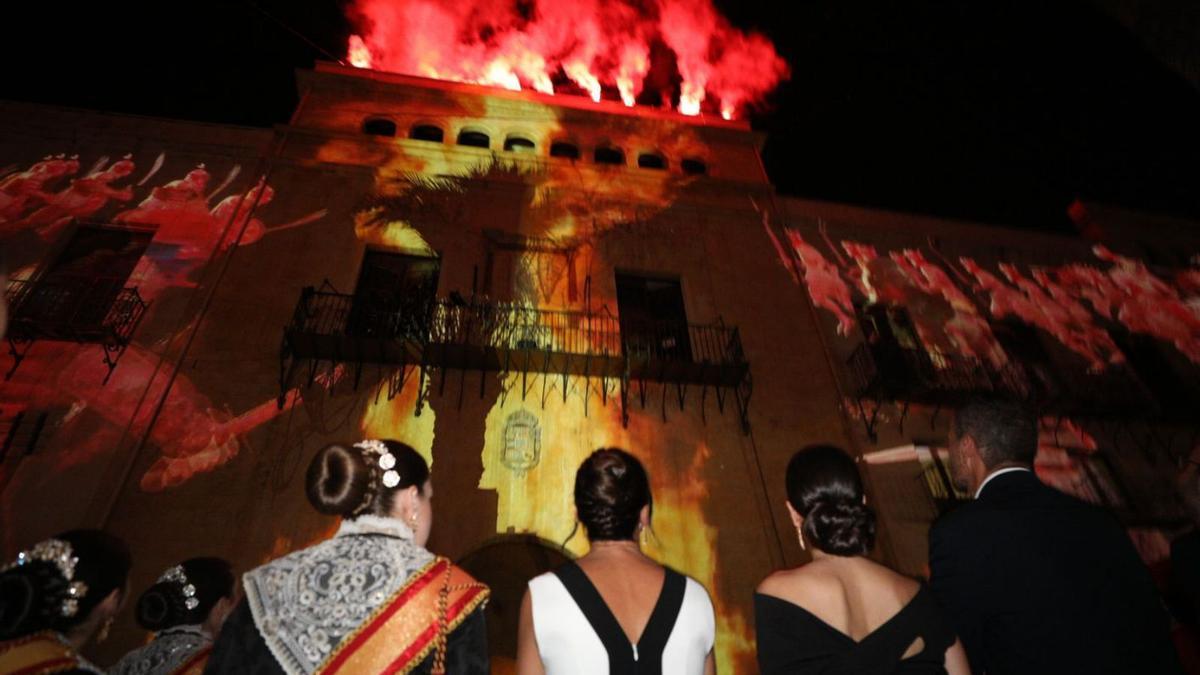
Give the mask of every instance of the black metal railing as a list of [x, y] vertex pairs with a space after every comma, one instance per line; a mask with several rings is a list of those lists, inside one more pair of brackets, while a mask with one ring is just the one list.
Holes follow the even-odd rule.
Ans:
[[605, 311], [594, 313], [565, 310], [544, 310], [514, 303], [468, 301], [445, 299], [415, 299], [402, 303], [372, 303], [354, 295], [310, 288], [303, 289], [285, 336], [297, 356], [322, 359], [379, 361], [381, 349], [367, 353], [362, 344], [379, 341], [411, 344], [415, 350], [390, 352], [403, 360], [418, 352], [425, 353], [434, 366], [443, 346], [495, 352], [523, 352], [623, 360], [634, 363], [658, 361], [714, 366], [744, 366], [746, 361], [737, 329], [721, 324], [700, 325], [675, 322], [641, 322], [623, 326], [619, 318]]
[[149, 306], [141, 297], [136, 287], [125, 287], [125, 279], [84, 276], [57, 276], [33, 281], [15, 280], [9, 282], [5, 292], [10, 310], [10, 338], [22, 341], [43, 340], [60, 340], [117, 345], [127, 345]]
[[1080, 413], [1122, 412], [1131, 413], [1145, 412], [1154, 405], [1141, 382], [1126, 366], [1112, 365], [1100, 372], [1040, 373], [1023, 364], [1011, 361], [999, 369], [976, 358], [929, 353], [919, 349], [905, 349], [894, 345], [873, 347], [865, 343], [857, 346], [848, 359], [847, 367], [854, 395], [871, 398], [924, 403], [952, 403], [966, 396], [993, 396], [1028, 401], [1044, 409]]

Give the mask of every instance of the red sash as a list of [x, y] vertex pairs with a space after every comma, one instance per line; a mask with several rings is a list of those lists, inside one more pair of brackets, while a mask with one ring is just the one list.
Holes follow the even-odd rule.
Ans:
[[447, 635], [463, 622], [470, 613], [485, 603], [490, 594], [489, 589], [446, 559], [439, 557], [415, 574], [368, 618], [361, 627], [342, 641], [316, 671], [315, 675], [370, 673], [406, 674], [410, 672], [430, 654], [434, 652], [433, 675], [443, 675]]
[[212, 650], [212, 646], [207, 646], [198, 651], [177, 668], [173, 671], [171, 675], [202, 675], [207, 663]]
[[60, 641], [54, 632], [44, 631], [16, 639], [0, 643], [0, 673], [7, 675], [40, 675], [65, 671], [80, 667], [82, 664], [72, 648]]

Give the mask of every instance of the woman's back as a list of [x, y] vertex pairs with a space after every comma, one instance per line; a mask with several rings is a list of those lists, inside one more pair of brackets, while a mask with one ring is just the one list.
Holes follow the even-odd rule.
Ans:
[[644, 556], [630, 556], [618, 562], [607, 556], [586, 556], [576, 563], [602, 598], [609, 611], [614, 615], [628, 640], [634, 644], [640, 638], [655, 607], [666, 577], [666, 569]]
[[577, 470], [574, 490], [576, 512], [590, 543], [590, 551], [579, 560], [531, 580], [521, 608], [518, 645], [518, 674], [527, 675], [609, 675], [613, 673], [697, 675], [714, 672], [712, 650], [715, 637], [715, 620], [711, 600], [702, 585], [651, 560], [640, 551], [638, 535], [650, 528], [651, 500], [649, 481], [641, 462], [627, 452], [616, 448], [602, 448], [592, 453]]
[[868, 559], [875, 537], [875, 514], [868, 508], [856, 462], [840, 448], [815, 444], [798, 451], [789, 461], [786, 473], [787, 507], [801, 545], [810, 549], [813, 561], [803, 567], [777, 572], [763, 581], [755, 597], [759, 665], [763, 675], [803, 675], [807, 673], [873, 675], [908, 674], [934, 675], [967, 673], [965, 655], [931, 594], [920, 584]]
[[945, 653], [956, 640], [927, 591], [919, 584], [865, 558], [823, 558], [801, 568], [776, 573], [763, 582], [755, 599], [760, 668], [765, 675], [773, 673], [910, 673], [944, 674]]
[[656, 564], [637, 553], [622, 555], [591, 555], [530, 581], [530, 620], [545, 671], [551, 675], [565, 674], [652, 673], [702, 674], [715, 637], [713, 609], [706, 591], [698, 582]]
[[858, 642], [893, 617], [910, 602], [921, 588], [917, 582], [865, 558], [845, 558], [840, 560], [822, 559], [798, 568], [777, 572], [763, 581], [759, 588], [760, 593], [784, 600], [800, 607], [831, 627]]

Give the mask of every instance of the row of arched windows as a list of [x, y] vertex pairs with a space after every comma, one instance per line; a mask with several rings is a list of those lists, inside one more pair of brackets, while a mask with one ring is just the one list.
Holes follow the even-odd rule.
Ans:
[[[422, 123], [409, 128], [408, 139], [438, 143], [445, 143], [445, 133], [442, 128], [434, 124]], [[593, 161], [598, 164], [623, 166], [627, 164], [625, 152], [620, 148], [610, 145], [595, 147], [592, 157]], [[397, 125], [393, 121], [383, 118], [368, 118], [363, 122], [362, 131], [368, 135], [392, 137], [397, 136]], [[491, 148], [491, 139], [488, 134], [477, 129], [465, 128], [457, 134], [456, 144], [470, 147]], [[518, 153], [534, 153], [538, 150], [533, 140], [518, 134], [510, 134], [504, 138], [503, 151]], [[548, 154], [553, 157], [575, 160], [581, 159], [581, 151], [578, 145], [564, 140], [552, 142]], [[638, 153], [636, 161], [638, 167], [651, 170], [667, 170], [669, 161], [663, 155], [651, 152]], [[680, 163], [681, 170], [688, 175], [702, 175], [707, 173], [707, 165], [700, 158], [685, 158]]]

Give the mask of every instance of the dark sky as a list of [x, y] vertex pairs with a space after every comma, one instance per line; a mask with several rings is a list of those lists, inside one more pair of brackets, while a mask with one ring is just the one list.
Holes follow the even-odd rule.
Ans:
[[[754, 125], [770, 134], [764, 159], [780, 192], [789, 194], [1044, 229], [1068, 229], [1065, 208], [1075, 197], [1200, 218], [1200, 92], [1148, 55], [1125, 29], [1084, 3], [1018, 0], [717, 0], [736, 25], [765, 30], [792, 65], [793, 78], [772, 97], [772, 109], [755, 116]], [[116, 111], [253, 125], [284, 122], [296, 100], [292, 71], [325, 56], [265, 16], [246, 0], [180, 3], [157, 0], [153, 2], [68, 3], [32, 2], [6, 19], [0, 42], [8, 64], [0, 97]], [[336, 0], [259, 0], [259, 6], [339, 57], [350, 29]]]

